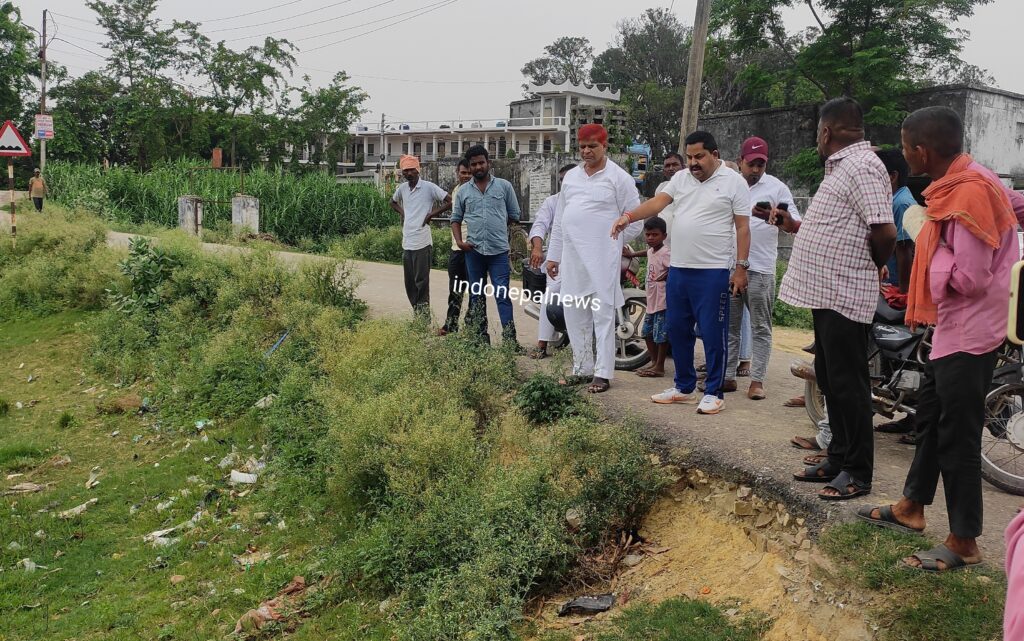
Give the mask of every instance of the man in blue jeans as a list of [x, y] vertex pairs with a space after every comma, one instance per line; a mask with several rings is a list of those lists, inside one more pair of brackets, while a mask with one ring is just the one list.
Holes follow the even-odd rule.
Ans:
[[[466, 253], [466, 262], [470, 283], [470, 324], [475, 325], [484, 339], [489, 343], [488, 329], [484, 317], [486, 301], [484, 296], [493, 294], [485, 286], [485, 279], [489, 276], [502, 327], [503, 343], [508, 343], [518, 352], [521, 348], [517, 341], [512, 304], [508, 291], [510, 283], [508, 224], [519, 220], [521, 213], [517, 198], [511, 183], [491, 175], [488, 150], [479, 144], [468, 149], [465, 155], [474, 179], [459, 189], [452, 214], [452, 233], [457, 245]], [[468, 238], [463, 239], [461, 225], [464, 219], [468, 224]]]
[[[619, 219], [611, 231], [614, 236], [636, 221], [657, 215], [674, 202], [678, 204], [671, 232], [671, 263], [667, 284], [667, 317], [669, 338], [676, 367], [674, 387], [651, 397], [655, 403], [698, 403], [698, 414], [718, 414], [724, 407], [722, 392], [726, 374], [730, 297], [742, 294], [747, 289], [750, 241], [749, 219], [751, 215], [749, 187], [744, 179], [720, 160], [717, 143], [710, 133], [696, 130], [685, 138], [685, 155], [689, 171], [676, 172], [667, 188]], [[694, 330], [695, 323], [699, 326], [707, 362], [706, 388], [702, 399], [695, 394], [697, 382], [693, 359], [696, 336]]]

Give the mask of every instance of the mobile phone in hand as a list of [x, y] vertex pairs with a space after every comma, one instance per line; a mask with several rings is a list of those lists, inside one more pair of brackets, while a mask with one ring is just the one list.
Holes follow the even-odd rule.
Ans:
[[[774, 222], [775, 226], [782, 226], [784, 223], [784, 218], [777, 215]], [[788, 212], [788, 203], [779, 203], [776, 209], [782, 210]]]

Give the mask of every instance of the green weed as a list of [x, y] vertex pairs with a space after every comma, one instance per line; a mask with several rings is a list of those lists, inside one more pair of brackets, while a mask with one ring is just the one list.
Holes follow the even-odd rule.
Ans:
[[59, 415], [57, 423], [59, 429], [67, 429], [73, 427], [76, 423], [75, 415], [71, 412], [66, 410]]
[[0, 417], [4, 417], [8, 415], [10, 411], [10, 404], [8, 400], [0, 397]]
[[514, 402], [532, 423], [547, 423], [571, 416], [580, 412], [580, 401], [579, 396], [575, 388], [559, 384], [556, 378], [546, 374], [536, 374], [520, 386], [515, 395]]
[[20, 442], [8, 443], [0, 446], [0, 470], [7, 472], [16, 472], [32, 468], [41, 461], [44, 456], [44, 450], [36, 445]]

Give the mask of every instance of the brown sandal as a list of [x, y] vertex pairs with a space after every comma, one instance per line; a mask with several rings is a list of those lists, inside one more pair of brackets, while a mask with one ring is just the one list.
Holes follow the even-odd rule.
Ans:
[[792, 446], [798, 449], [813, 451], [819, 451], [823, 448], [820, 447], [815, 439], [810, 439], [800, 436], [794, 436], [790, 442]]

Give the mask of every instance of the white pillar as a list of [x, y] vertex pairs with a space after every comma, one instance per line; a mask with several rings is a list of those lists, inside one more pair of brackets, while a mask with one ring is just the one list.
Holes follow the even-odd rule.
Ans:
[[543, 95], [540, 98], [540, 104], [539, 111], [538, 115], [540, 119], [537, 124], [543, 125], [545, 99]]
[[241, 233], [247, 230], [253, 233], [259, 233], [259, 200], [255, 197], [243, 195], [237, 195], [231, 199], [232, 217], [232, 227], [235, 232]]
[[543, 154], [544, 150], [544, 133], [539, 131], [538, 138], [538, 153]]
[[514, 132], [510, 132], [509, 147], [509, 149], [515, 150], [516, 135]]
[[432, 155], [433, 159], [438, 159], [438, 146], [437, 137], [435, 133], [432, 138]]
[[413, 140], [412, 136], [410, 133], [407, 137], [407, 142], [408, 152], [406, 152], [410, 155], [414, 155]]
[[484, 148], [488, 150], [489, 153], [489, 133], [485, 132], [484, 139]]
[[463, 135], [459, 133], [458, 139], [458, 143], [457, 156], [461, 156], [463, 153]]
[[368, 144], [369, 136], [363, 136], [363, 152], [364, 162], [368, 162], [370, 161], [368, 148]]
[[178, 198], [178, 207], [179, 227], [187, 233], [201, 236], [203, 207], [201, 197], [193, 195], [186, 195]]

